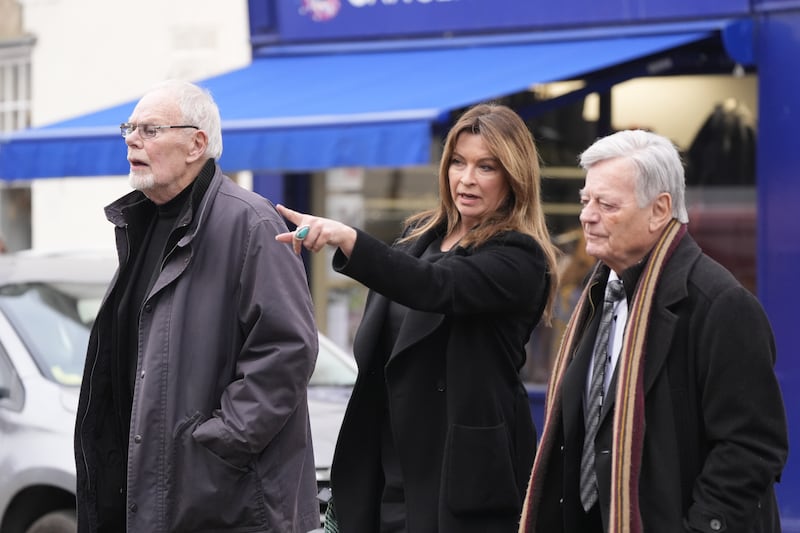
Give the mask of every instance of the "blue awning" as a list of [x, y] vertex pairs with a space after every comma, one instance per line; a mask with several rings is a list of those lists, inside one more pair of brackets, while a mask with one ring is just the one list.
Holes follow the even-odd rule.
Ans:
[[[709, 38], [711, 31], [690, 32], [555, 42], [534, 42], [445, 48], [281, 56], [258, 58], [245, 68], [198, 82], [210, 90], [219, 105], [223, 121], [224, 150], [220, 163], [226, 171], [259, 170], [299, 172], [344, 166], [397, 167], [429, 163], [433, 123], [447, 119], [448, 111], [520, 91], [536, 83], [564, 80]], [[64, 176], [127, 175], [126, 149], [117, 125], [127, 120], [137, 102], [131, 102], [48, 126], [13, 133], [0, 138], [0, 178], [5, 180]]]

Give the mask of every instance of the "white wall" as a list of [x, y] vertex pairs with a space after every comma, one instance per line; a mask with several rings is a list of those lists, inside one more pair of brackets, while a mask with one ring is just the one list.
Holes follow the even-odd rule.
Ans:
[[155, 82], [173, 77], [195, 80], [249, 64], [250, 55], [246, 0], [138, 0], [134, 2], [122, 2], [118, 0], [19, 0], [23, 7], [23, 22], [25, 30], [37, 38], [33, 59], [33, 121], [36, 126], [68, 118], [134, 99]]
[[[77, 116], [136, 99], [152, 84], [167, 78], [181, 78], [195, 81], [247, 65], [250, 61], [247, 0], [139, 0], [133, 3], [114, 0], [18, 0], [23, 9], [22, 19], [25, 31], [38, 39], [32, 60], [33, 126], [39, 126]], [[125, 177], [34, 180], [32, 184], [32, 239], [34, 248], [113, 247], [111, 227], [104, 216], [102, 207], [130, 190]]]

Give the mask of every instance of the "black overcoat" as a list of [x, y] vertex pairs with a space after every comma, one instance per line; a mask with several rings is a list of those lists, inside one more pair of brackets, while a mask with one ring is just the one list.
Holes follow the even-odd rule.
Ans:
[[[380, 434], [383, 406], [388, 402], [392, 432], [404, 476], [408, 533], [515, 532], [537, 443], [526, 391], [518, 373], [526, 358], [525, 345], [541, 315], [547, 295], [549, 281], [543, 251], [530, 236], [514, 232], [499, 235], [477, 249], [456, 247], [435, 263], [417, 259], [437, 234], [432, 231], [410, 245], [390, 247], [360, 231], [350, 259], [337, 252], [333, 267], [370, 288], [363, 318], [354, 342], [354, 353], [360, 370], [341, 430], [332, 466], [332, 490], [340, 528], [345, 533], [375, 532], [378, 508], [383, 483], [380, 462]], [[381, 353], [379, 343], [390, 300], [410, 308], [391, 354]]]
[[[772, 331], [760, 303], [725, 269], [703, 253], [692, 238], [686, 234], [665, 267], [655, 295], [653, 312], [647, 331], [644, 376], [645, 406], [645, 429], [639, 493], [643, 531], [650, 533], [673, 533], [687, 531], [742, 533], [781, 532], [773, 485], [779, 477], [788, 453], [786, 421], [780, 390], [773, 370], [776, 354]], [[561, 391], [563, 409], [558, 414], [562, 441], [548, 463], [539, 514], [540, 531], [556, 533], [576, 531], [574, 521], [580, 512], [578, 482], [584, 430], [582, 403], [590, 354], [594, 336], [589, 327], [564, 375]], [[607, 524], [610, 495], [614, 395], [609, 393], [595, 444], [598, 482], [603, 521]], [[601, 300], [605, 279], [594, 279], [598, 289], [591, 292], [595, 301]]]

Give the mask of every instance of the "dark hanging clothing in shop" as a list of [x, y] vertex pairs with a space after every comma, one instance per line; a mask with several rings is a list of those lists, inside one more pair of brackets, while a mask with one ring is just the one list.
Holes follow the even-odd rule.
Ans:
[[742, 103], [730, 99], [717, 104], [696, 135], [687, 152], [686, 185], [755, 185], [755, 153], [756, 135], [750, 112]]

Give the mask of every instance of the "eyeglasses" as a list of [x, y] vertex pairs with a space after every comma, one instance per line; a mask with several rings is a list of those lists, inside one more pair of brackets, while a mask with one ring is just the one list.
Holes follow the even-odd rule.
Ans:
[[148, 124], [126, 123], [122, 123], [120, 126], [120, 131], [123, 138], [125, 138], [136, 130], [138, 129], [140, 137], [144, 139], [152, 139], [158, 134], [159, 130], [166, 129], [183, 129], [187, 128], [200, 129], [199, 127], [191, 125], [156, 125]]

